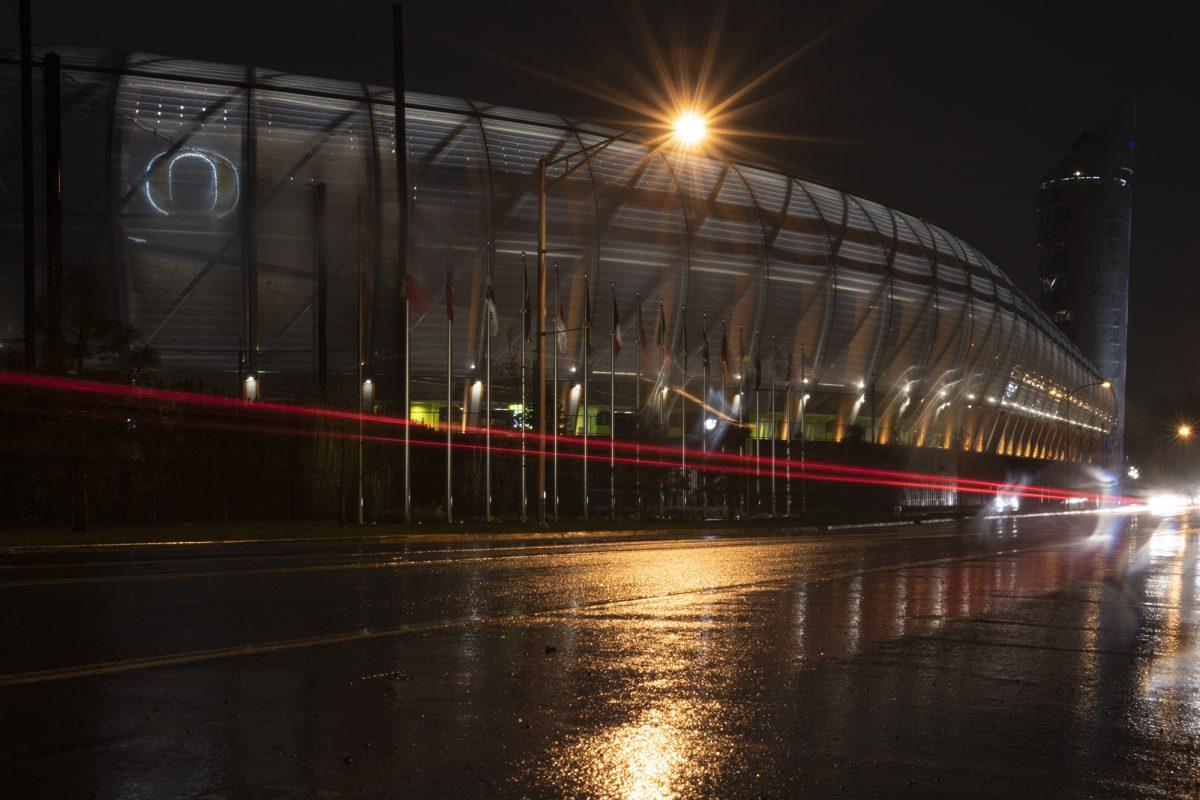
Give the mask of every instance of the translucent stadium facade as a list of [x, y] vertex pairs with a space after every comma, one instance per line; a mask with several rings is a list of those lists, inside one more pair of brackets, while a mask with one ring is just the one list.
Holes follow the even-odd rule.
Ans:
[[[452, 363], [457, 396], [474, 416], [487, 332], [486, 284], [491, 271], [500, 331], [492, 340], [497, 376], [522, 339], [522, 264], [526, 251], [531, 282], [536, 262], [536, 164], [612, 140], [596, 156], [555, 185], [549, 197], [549, 261], [556, 262], [568, 340], [559, 374], [573, 384], [583, 367], [585, 296], [592, 302], [591, 406], [607, 410], [613, 293], [621, 318], [624, 347], [615, 363], [616, 408], [628, 412], [634, 405], [636, 295], [642, 299], [648, 337], [662, 299], [669, 364], [661, 375], [653, 346], [642, 361], [643, 399], [667, 395], [668, 415], [703, 394], [714, 408], [726, 408], [738, 381], [732, 375], [722, 398], [719, 360], [722, 320], [728, 333], [731, 374], [760, 365], [761, 411], [774, 386], [778, 424], [757, 429], [796, 436], [799, 406], [807, 396], [804, 432], [809, 438], [841, 440], [857, 428], [864, 439], [1047, 458], [1089, 457], [1113, 424], [1116, 409], [1097, 372], [1042, 312], [978, 251], [938, 227], [880, 204], [777, 172], [663, 149], [654, 152], [620, 132], [540, 113], [408, 92], [406, 133], [411, 209], [409, 270], [432, 301], [411, 319], [414, 400], [444, 399], [446, 366], [445, 270], [454, 272], [455, 317]], [[59, 50], [63, 60], [65, 268], [118, 319], [134, 326], [161, 357], [162, 377], [236, 389], [240, 350], [267, 397], [315, 396], [318, 376], [320, 261], [328, 274], [327, 354], [330, 385], [352, 390], [361, 323], [366, 365], [381, 404], [400, 397], [398, 346], [402, 324], [393, 99], [390, 89], [148, 55]], [[4, 223], [3, 310], [8, 340], [19, 336], [21, 313], [19, 80], [12, 52], [3, 59]], [[495, 407], [518, 403], [510, 370], [495, 381]], [[705, 328], [712, 359], [708, 385], [702, 387]]]

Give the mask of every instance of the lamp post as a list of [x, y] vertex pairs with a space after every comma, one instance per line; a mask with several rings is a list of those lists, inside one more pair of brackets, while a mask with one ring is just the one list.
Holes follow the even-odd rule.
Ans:
[[[537, 353], [538, 388], [537, 393], [537, 433], [540, 441], [544, 441], [547, 433], [546, 400], [546, 340], [545, 321], [546, 315], [547, 201], [548, 191], [613, 144], [627, 139], [645, 130], [646, 125], [628, 130], [621, 134], [551, 159], [539, 158], [537, 170], [538, 218], [537, 263], [538, 267]], [[705, 119], [692, 111], [679, 117], [674, 124], [675, 138], [685, 146], [695, 146], [705, 137]], [[546, 455], [544, 446], [538, 448], [537, 467], [538, 525], [544, 527], [546, 523]], [[576, 163], [567, 165], [563, 173], [550, 180], [547, 173], [550, 166], [582, 156]]]
[[1112, 385], [1109, 380], [1100, 380], [1081, 385], [1067, 392], [1067, 406], [1064, 418], [1065, 423], [1067, 427], [1067, 459], [1071, 461], [1073, 438], [1070, 426], [1070, 413], [1075, 394], [1084, 389], [1098, 386], [1104, 389], [1111, 389]]

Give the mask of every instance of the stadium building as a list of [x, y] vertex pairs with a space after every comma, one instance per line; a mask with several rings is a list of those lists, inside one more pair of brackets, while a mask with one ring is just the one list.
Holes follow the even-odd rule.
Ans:
[[[539, 158], [551, 160], [547, 215], [552, 315], [556, 326], [559, 416], [566, 431], [606, 432], [650, 403], [668, 427], [685, 426], [688, 435], [741, 418], [758, 437], [914, 445], [1051, 460], [1090, 460], [1116, 424], [1116, 404], [1099, 371], [1045, 314], [981, 253], [946, 231], [907, 213], [781, 172], [666, 148], [653, 149], [629, 133], [548, 114], [414, 92], [406, 94], [407, 185], [397, 188], [393, 91], [373, 86], [145, 54], [60, 49], [61, 141], [38, 125], [38, 300], [70, 309], [72, 292], [136, 332], [158, 355], [157, 378], [235, 393], [249, 381], [260, 398], [316, 398], [323, 391], [354, 395], [360, 375], [371, 381], [375, 405], [400, 408], [405, 296], [402, 268], [412, 277], [409, 336], [414, 418], [438, 426], [448, 418], [480, 424], [490, 404], [494, 425], [517, 425], [524, 405], [518, 380], [525, 336], [525, 277], [535, 282]], [[21, 348], [24, 281], [21, 260], [19, 65], [14, 51], [3, 56], [3, 271], [0, 293], [6, 347]], [[62, 259], [46, 284], [44, 156], [61, 149]], [[399, 254], [400, 195], [410, 202], [407, 259]], [[37, 52], [35, 115], [44, 120], [46, 86]], [[624, 347], [612, 357], [614, 309]], [[491, 403], [480, 389], [491, 364]], [[581, 402], [586, 361], [589, 400]], [[448, 368], [454, 402], [446, 406]]]

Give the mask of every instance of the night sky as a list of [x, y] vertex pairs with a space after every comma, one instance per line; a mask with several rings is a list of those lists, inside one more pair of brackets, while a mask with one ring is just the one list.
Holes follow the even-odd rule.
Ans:
[[[762, 162], [908, 211], [951, 230], [979, 248], [1036, 298], [1034, 191], [1040, 177], [1064, 155], [1077, 134], [1097, 124], [1132, 93], [1138, 102], [1128, 400], [1134, 429], [1158, 397], [1200, 391], [1196, 304], [1195, 187], [1200, 171], [1190, 27], [1172, 6], [1144, 2], [1114, 6], [1093, 2], [885, 2], [867, 4], [739, 1], [727, 4], [715, 64], [727, 90], [739, 87], [781, 56], [829, 32], [744, 100], [770, 100], [738, 124], [781, 137], [751, 139], [739, 159]], [[598, 99], [583, 89], [601, 80], [626, 96], [646, 98], [637, 80], [656, 81], [626, 3], [407, 1], [406, 8], [408, 88], [599, 120], [634, 119], [634, 113]], [[391, 2], [215, 1], [95, 2], [91, 0], [34, 0], [34, 42], [142, 51], [275, 68], [302, 74], [391, 84]], [[717, 6], [709, 3], [640, 4], [659, 50], [699, 62]], [[0, 40], [16, 43], [15, 2], [11, 2]], [[536, 75], [537, 70], [564, 78], [574, 87]]]

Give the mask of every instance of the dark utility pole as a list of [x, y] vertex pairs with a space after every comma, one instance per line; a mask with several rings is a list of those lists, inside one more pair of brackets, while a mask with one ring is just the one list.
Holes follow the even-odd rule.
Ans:
[[60, 57], [54, 53], [48, 53], [43, 60], [44, 75], [43, 79], [45, 136], [46, 218], [46, 324], [47, 366], [51, 372], [60, 372], [63, 366], [62, 361], [61, 325], [62, 321], [62, 214]]
[[[397, 278], [396, 287], [399, 316], [397, 349], [398, 375], [402, 383], [403, 409], [402, 416], [407, 421], [411, 413], [410, 389], [411, 385], [409, 340], [410, 312], [407, 288], [409, 199], [406, 147], [406, 114], [403, 23], [403, 5], [398, 2], [393, 5], [393, 38], [394, 150], [398, 207], [397, 248]], [[404, 424], [404, 509], [406, 522], [411, 520], [411, 482], [410, 425]]]
[[325, 182], [319, 182], [316, 187], [315, 230], [315, 240], [317, 275], [317, 362], [318, 384], [322, 400], [325, 399], [328, 386], [328, 283], [326, 213], [327, 190]]
[[[546, 351], [546, 338], [544, 328], [546, 313], [547, 202], [546, 158], [539, 159], [537, 173], [538, 197], [537, 298], [536, 344], [537, 350], [537, 440], [539, 444], [537, 463], [537, 520], [540, 527], [546, 526], [546, 465], [545, 444], [547, 432]], [[557, 386], [554, 394], [557, 399]]]
[[257, 209], [257, 131], [255, 87], [256, 69], [250, 65], [246, 71], [247, 88], [245, 94], [245, 125], [243, 147], [243, 162], [241, 226], [244, 284], [243, 291], [246, 374], [239, 389], [245, 396], [246, 390], [245, 377], [254, 378], [256, 400], [260, 391], [258, 384], [259, 372]]
[[36, 272], [34, 246], [35, 232], [34, 201], [34, 180], [31, 29], [31, 19], [30, 0], [20, 0], [19, 13], [21, 75], [22, 157], [22, 187], [24, 286], [24, 363], [26, 371], [33, 371], [36, 367]]

